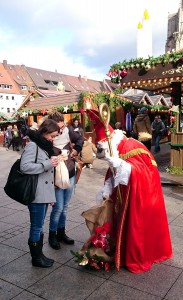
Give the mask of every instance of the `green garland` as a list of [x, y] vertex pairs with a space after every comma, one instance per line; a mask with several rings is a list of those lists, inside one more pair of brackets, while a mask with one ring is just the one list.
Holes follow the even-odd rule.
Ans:
[[85, 92], [80, 94], [80, 99], [78, 103], [78, 107], [81, 108], [86, 108], [84, 103], [85, 99], [89, 99], [87, 100], [91, 101], [95, 108], [98, 108], [100, 104], [105, 103], [109, 106], [110, 111], [113, 112], [116, 110], [116, 107], [121, 106], [125, 107], [130, 105], [133, 106], [132, 101], [120, 96], [115, 94], [116, 93], [108, 93], [104, 92], [96, 94], [88, 92]]
[[[103, 92], [96, 94], [97, 93], [86, 92], [82, 92], [79, 97], [78, 108], [77, 112], [81, 108], [86, 108], [86, 101], [89, 100], [96, 109], [100, 106], [101, 103], [106, 103], [109, 107], [111, 114], [111, 120], [110, 122], [113, 127], [116, 121], [116, 108], [120, 106], [126, 111], [130, 111], [135, 112], [139, 110], [144, 104], [134, 104], [132, 101], [125, 98], [119, 95], [118, 96], [115, 92], [109, 93]], [[32, 110], [28, 109], [23, 109], [19, 111], [18, 110], [16, 114], [19, 118], [23, 113], [25, 113], [29, 115], [44, 115], [48, 114], [51, 110], [56, 110], [64, 114], [65, 106], [55, 106], [48, 109], [36, 109]], [[168, 112], [169, 108], [165, 106], [153, 105], [155, 106], [146, 105], [147, 109], [148, 107], [149, 112]], [[72, 104], [67, 106], [68, 110], [68, 113], [72, 113], [77, 111], [74, 108], [75, 103]]]
[[176, 65], [180, 62], [181, 65], [183, 62], [183, 52], [182, 50], [178, 52], [173, 51], [166, 53], [157, 57], [150, 56], [146, 59], [142, 58], [131, 59], [127, 61], [127, 60], [113, 64], [110, 68], [109, 72], [106, 74], [112, 79], [110, 80], [114, 83], [119, 83], [121, 78], [121, 71], [127, 71], [127, 70], [136, 68], [137, 69], [143, 69], [143, 68], [147, 71], [152, 68], [155, 68], [158, 64], [162, 64], [164, 66], [167, 64], [172, 63], [172, 65]]
[[[112, 264], [107, 263], [103, 261], [103, 258], [96, 255], [95, 254], [92, 258], [89, 254], [87, 250], [84, 255], [81, 255], [77, 252], [72, 251], [74, 250], [70, 250], [71, 254], [75, 257], [75, 261], [78, 265], [83, 266], [88, 270], [92, 270], [96, 271], [101, 270], [109, 271], [109, 269], [114, 268], [114, 263]], [[87, 260], [87, 262], [82, 264], [83, 260]]]
[[85, 108], [84, 99], [89, 99], [89, 101], [91, 101], [95, 108], [98, 108], [101, 103], [106, 103], [109, 107], [111, 113], [116, 112], [116, 108], [121, 105], [125, 111], [132, 110], [134, 109], [137, 110], [144, 106], [146, 106], [150, 112], [153, 111], [163, 111], [168, 112], [169, 108], [167, 106], [159, 105], [153, 105], [153, 106], [141, 104], [135, 104], [130, 100], [121, 96], [117, 95], [113, 93], [104, 93], [95, 94], [87, 92], [85, 92], [80, 94], [80, 99], [78, 103], [78, 107], [81, 108]]

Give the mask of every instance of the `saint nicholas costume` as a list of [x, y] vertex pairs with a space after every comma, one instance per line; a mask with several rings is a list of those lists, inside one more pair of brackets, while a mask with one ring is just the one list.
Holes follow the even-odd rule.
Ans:
[[[110, 230], [109, 234], [112, 246], [110, 251], [105, 256], [104, 260], [110, 262], [113, 260], [118, 271], [122, 267], [126, 267], [130, 272], [137, 273], [148, 271], [154, 263], [158, 263], [172, 257], [172, 249], [164, 200], [159, 173], [156, 162], [153, 156], [142, 143], [132, 138], [125, 138], [127, 136], [115, 137], [115, 133], [110, 126], [111, 137], [111, 141], [114, 151], [114, 157], [106, 156], [108, 162], [110, 167], [107, 172], [105, 179], [104, 186], [101, 192], [104, 201], [95, 207], [90, 209], [82, 214], [86, 218], [86, 223], [92, 236], [98, 226], [104, 225], [110, 220]], [[105, 144], [105, 129], [101, 122], [97, 116], [97, 112], [91, 110], [87, 112], [91, 120], [93, 120], [97, 140]], [[81, 250], [86, 252], [87, 246], [91, 247], [88, 241]], [[97, 255], [95, 247], [94, 255]]]

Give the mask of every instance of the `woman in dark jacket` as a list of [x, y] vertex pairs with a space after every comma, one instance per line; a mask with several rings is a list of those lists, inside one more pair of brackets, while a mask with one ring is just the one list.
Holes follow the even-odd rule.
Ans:
[[72, 124], [69, 128], [70, 133], [76, 132], [83, 137], [84, 137], [84, 131], [80, 124], [78, 119], [76, 118], [74, 118], [72, 122]]
[[[54, 261], [44, 256], [42, 252], [43, 244], [43, 227], [46, 214], [48, 208], [48, 204], [55, 202], [54, 177], [54, 168], [58, 163], [58, 157], [51, 157], [54, 155], [53, 148], [53, 138], [58, 135], [59, 128], [56, 122], [52, 120], [45, 120], [41, 125], [37, 131], [28, 130], [27, 134], [31, 140], [26, 146], [22, 154], [20, 167], [22, 172], [26, 174], [39, 174], [37, 187], [35, 199], [32, 203], [28, 205], [30, 216], [30, 231], [28, 243], [30, 250], [32, 258], [32, 265], [35, 266], [44, 268], [52, 266]], [[37, 160], [35, 163], [36, 152], [37, 154]]]

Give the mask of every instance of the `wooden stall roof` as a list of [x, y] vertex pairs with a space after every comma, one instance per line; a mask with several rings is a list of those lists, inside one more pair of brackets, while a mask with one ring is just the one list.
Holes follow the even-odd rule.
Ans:
[[[128, 88], [133, 88], [148, 91], [152, 91], [157, 94], [171, 94], [171, 82], [183, 82], [183, 48], [177, 52], [173, 51], [169, 53], [166, 53], [157, 57], [150, 57], [146, 59], [140, 58], [132, 59], [128, 61], [124, 60], [124, 61], [112, 65], [107, 75], [110, 77], [112, 82], [120, 84], [123, 89]], [[183, 89], [182, 92], [183, 95]]]
[[80, 92], [70, 92], [72, 93], [67, 93], [57, 96], [47, 97], [43, 97], [35, 98], [34, 100], [30, 100], [20, 108], [21, 110], [24, 109], [28, 110], [45, 109], [52, 108], [50, 107], [65, 106], [70, 105], [77, 101], [78, 104]]
[[158, 64], [155, 68], [152, 68], [148, 70], [142, 69], [131, 69], [127, 70], [127, 75], [122, 79], [121, 80], [121, 84], [122, 88], [132, 87], [133, 88], [137, 88], [142, 90], [153, 91], [157, 93], [161, 93], [170, 94], [171, 92], [171, 83], [176, 81], [177, 82], [182, 82], [183, 80], [183, 67], [182, 65], [174, 66], [174, 65], [170, 63], [163, 66], [162, 64]]

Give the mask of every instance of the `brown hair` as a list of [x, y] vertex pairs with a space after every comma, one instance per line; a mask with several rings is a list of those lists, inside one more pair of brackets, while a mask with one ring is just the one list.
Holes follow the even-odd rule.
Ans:
[[41, 135], [45, 134], [49, 134], [56, 131], [59, 133], [60, 130], [58, 125], [57, 122], [51, 119], [46, 119], [40, 126], [38, 130], [38, 131], [40, 134]]
[[56, 121], [57, 123], [60, 122], [64, 122], [64, 118], [63, 114], [62, 114], [58, 112], [52, 112], [54, 113], [50, 113], [48, 116], [48, 120], [49, 119]]

